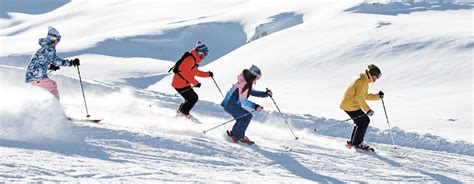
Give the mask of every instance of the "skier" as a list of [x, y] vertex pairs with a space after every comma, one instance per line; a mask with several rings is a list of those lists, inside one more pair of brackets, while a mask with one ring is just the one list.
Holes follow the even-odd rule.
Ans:
[[378, 94], [368, 94], [368, 84], [377, 81], [382, 75], [380, 70], [376, 65], [370, 64], [363, 74], [362, 72], [358, 79], [353, 82], [348, 88], [345, 93], [344, 97], [339, 107], [346, 112], [353, 120], [355, 124], [352, 133], [350, 141], [347, 141], [347, 147], [352, 148], [350, 147], [354, 146], [358, 149], [372, 151], [374, 150], [367, 145], [362, 143], [367, 129], [369, 124], [370, 120], [368, 116], [372, 116], [374, 112], [368, 105], [365, 100], [378, 100], [382, 98], [384, 94], [381, 90]]
[[262, 77], [260, 69], [257, 66], [253, 65], [248, 69], [244, 69], [242, 73], [237, 76], [238, 80], [227, 93], [221, 105], [223, 106], [225, 111], [232, 115], [236, 119], [236, 123], [233, 126], [232, 131], [227, 131], [227, 133], [231, 138], [234, 143], [239, 141], [246, 144], [253, 144], [254, 142], [249, 140], [249, 138], [245, 136], [245, 132], [252, 118], [252, 114], [247, 110], [243, 107], [249, 108], [253, 111], [261, 112], [263, 109], [263, 107], [253, 102], [248, 100], [248, 98], [250, 95], [258, 97], [266, 97], [274, 95], [271, 90], [264, 91], [266, 92], [253, 90], [252, 86]]
[[35, 86], [41, 87], [51, 93], [56, 99], [60, 99], [58, 90], [56, 82], [47, 77], [47, 69], [54, 71], [60, 69], [60, 66], [79, 66], [80, 64], [79, 59], [69, 60], [63, 59], [57, 56], [55, 47], [60, 42], [61, 36], [57, 30], [52, 27], [48, 27], [48, 32], [46, 38], [39, 38], [39, 45], [41, 46], [32, 57], [26, 71], [26, 78], [25, 82], [33, 84]]
[[203, 77], [213, 77], [213, 73], [211, 71], [205, 72], [198, 70], [199, 64], [207, 55], [209, 51], [205, 44], [198, 42], [196, 47], [190, 53], [186, 52], [173, 68], [174, 68], [175, 75], [173, 76], [172, 85], [176, 90], [185, 100], [179, 107], [177, 114], [191, 120], [195, 118], [189, 113], [198, 100], [198, 96], [192, 88], [199, 88], [202, 84], [196, 80], [194, 76]]

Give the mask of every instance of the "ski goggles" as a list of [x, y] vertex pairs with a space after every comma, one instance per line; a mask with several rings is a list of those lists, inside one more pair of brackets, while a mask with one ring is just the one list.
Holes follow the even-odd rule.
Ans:
[[248, 71], [253, 75], [257, 77], [257, 79], [260, 79], [261, 78], [261, 74], [257, 74], [257, 73], [251, 70]]
[[376, 75], [378, 80], [379, 79], [382, 77], [382, 73], [378, 73], [380, 74]]
[[208, 55], [209, 51], [210, 50], [205, 49], [201, 51], [199, 51], [197, 52], [206, 56]]
[[61, 37], [60, 35], [50, 34], [48, 34], [48, 36], [51, 41], [56, 41], [54, 40], [60, 41]]

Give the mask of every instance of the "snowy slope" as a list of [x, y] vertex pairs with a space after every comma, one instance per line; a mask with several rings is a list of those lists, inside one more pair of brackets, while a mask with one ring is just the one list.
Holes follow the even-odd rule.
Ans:
[[[128, 1], [112, 0], [96, 2], [52, 0], [48, 6], [34, 6], [35, 0], [15, 1], [1, 1], [0, 24], [0, 146], [0, 181], [111, 182], [312, 182], [436, 182], [447, 183], [474, 182], [474, 154], [472, 116], [472, 21], [465, 17], [473, 16], [470, 1], [457, 1], [453, 4], [419, 3], [362, 4], [358, 1], [304, 1], [297, 3], [284, 0], [274, 1], [185, 1]], [[202, 69], [213, 71], [221, 88], [226, 91], [243, 68], [257, 63], [265, 76], [256, 84], [258, 89], [271, 88], [290, 125], [299, 138], [297, 142], [269, 99], [256, 99], [267, 111], [255, 115], [246, 134], [258, 144], [252, 147], [228, 142], [223, 132], [232, 127], [232, 122], [202, 135], [202, 131], [231, 119], [218, 104], [222, 100], [211, 79], [200, 79], [204, 86], [197, 90], [201, 99], [192, 113], [204, 123], [196, 124], [174, 117], [175, 110], [182, 101], [169, 86], [170, 80], [166, 73], [183, 51], [192, 48], [198, 39], [204, 42], [212, 49]], [[339, 108], [339, 101], [345, 89], [370, 62], [379, 65], [383, 73], [383, 78], [371, 87], [371, 92], [384, 91], [397, 149], [392, 145], [380, 102], [369, 103], [376, 112], [365, 140], [377, 149], [377, 153], [362, 153], [347, 149], [343, 144], [350, 134], [352, 123], [336, 121], [348, 118]], [[44, 36], [47, 25], [54, 25], [64, 36], [57, 49], [61, 57], [81, 58], [81, 72], [90, 115], [104, 119], [100, 125], [66, 121], [64, 114], [81, 119], [86, 116], [76, 68], [63, 67], [49, 76], [59, 84], [61, 103], [56, 102], [47, 92], [23, 83], [24, 70], [37, 46], [37, 38]], [[291, 146], [293, 151], [287, 152], [282, 146]]]
[[[383, 78], [373, 85], [368, 92], [377, 93], [380, 89], [386, 93], [386, 103], [389, 115], [394, 125], [403, 129], [423, 133], [432, 133], [455, 140], [473, 141], [472, 108], [472, 28], [472, 19], [466, 18], [472, 16], [472, 10], [414, 12], [408, 15], [391, 16], [375, 14], [363, 14], [338, 11], [334, 8], [335, 12], [325, 12], [324, 16], [307, 13], [303, 18], [305, 23], [250, 43], [219, 59], [219, 61], [206, 66], [202, 69], [214, 71], [221, 88], [228, 89], [242, 69], [257, 64], [263, 71], [264, 76], [256, 87], [262, 89], [268, 87], [275, 92], [280, 103], [286, 111], [301, 114], [308, 113], [319, 116], [340, 119], [344, 119], [348, 116], [338, 107], [347, 86], [371, 63], [378, 65], [382, 70]], [[211, 80], [201, 79], [203, 86], [199, 91], [203, 99], [218, 103], [222, 98], [216, 98], [217, 92]], [[368, 102], [376, 113], [371, 124], [378, 128], [386, 128], [385, 118], [381, 102]], [[167, 77], [149, 90], [172, 92], [169, 86], [172, 77]], [[272, 104], [263, 100], [259, 102], [266, 107]], [[451, 130], [446, 132], [446, 126]]]
[[[350, 124], [337, 125], [333, 130], [320, 129], [318, 133], [311, 131], [312, 127], [327, 127], [336, 121], [309, 116], [287, 115], [299, 139], [295, 141], [283, 121], [272, 113], [261, 113], [250, 126], [247, 135], [257, 142], [257, 146], [246, 146], [227, 141], [224, 134], [224, 129], [230, 129], [232, 125], [228, 124], [202, 135], [202, 131], [231, 118], [223, 113], [219, 106], [208, 102], [202, 102], [197, 105], [196, 115], [204, 124], [197, 124], [173, 117], [174, 107], [178, 106], [181, 100], [173, 96], [146, 91], [135, 91], [108, 85], [87, 83], [86, 89], [91, 115], [97, 118], [99, 113], [104, 119], [101, 125], [82, 123], [72, 123], [61, 118], [62, 111], [54, 105], [55, 100], [47, 93], [40, 91], [33, 98], [25, 93], [16, 93], [15, 101], [9, 93], [1, 92], [2, 101], [8, 108], [0, 111], [3, 118], [0, 141], [2, 155], [0, 159], [0, 181], [75, 181], [86, 182], [169, 181], [188, 182], [192, 181], [207, 182], [223, 181], [228, 182], [307, 182], [312, 181], [337, 183], [355, 181], [378, 182], [394, 181], [415, 182], [472, 182], [474, 173], [470, 167], [474, 162], [474, 146], [460, 143], [456, 144], [447, 142], [435, 137], [420, 137], [401, 131], [395, 131], [399, 145], [408, 145], [413, 142], [436, 145], [429, 149], [449, 151], [444, 152], [421, 149], [423, 145], [398, 146], [394, 150], [392, 145], [375, 143], [386, 141], [387, 133], [371, 130], [372, 145], [377, 149], [377, 153], [365, 153], [347, 149], [343, 144], [345, 138], [339, 138], [352, 130]], [[67, 89], [62, 88], [64, 104], [68, 104], [65, 113], [75, 117], [83, 117], [84, 113], [81, 99], [73, 98], [79, 95], [70, 90], [79, 89], [78, 84]], [[6, 74], [11, 77], [18, 77], [24, 73], [21, 69], [1, 67], [1, 74]], [[17, 91], [38, 89], [24, 86], [19, 82], [7, 82], [2, 87], [17, 88]], [[61, 83], [79, 84], [77, 80], [56, 76], [52, 78]], [[294, 149], [290, 152], [286, 151], [282, 146], [289, 146]], [[27, 118], [43, 120], [32, 123]], [[30, 104], [17, 107], [16, 104]]]

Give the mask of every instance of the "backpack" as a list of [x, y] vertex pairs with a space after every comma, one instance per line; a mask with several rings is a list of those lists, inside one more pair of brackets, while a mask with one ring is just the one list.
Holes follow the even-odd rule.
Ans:
[[[176, 62], [174, 66], [169, 69], [168, 73], [170, 73], [172, 71], [188, 83], [190, 82], [186, 80], [180, 73], [179, 68], [181, 64], [184, 60], [186, 57], [191, 56], [193, 58], [194, 62], [196, 62], [196, 58], [189, 52], [185, 52], [180, 59]], [[196, 67], [197, 65], [195, 64], [192, 68]]]

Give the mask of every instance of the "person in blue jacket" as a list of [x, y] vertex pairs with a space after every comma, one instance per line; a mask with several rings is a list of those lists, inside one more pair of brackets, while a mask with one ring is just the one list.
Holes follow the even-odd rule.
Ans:
[[252, 111], [262, 112], [263, 107], [247, 99], [250, 95], [258, 97], [267, 97], [273, 95], [272, 91], [268, 90], [264, 92], [262, 91], [258, 91], [253, 89], [253, 85], [257, 83], [255, 82], [260, 79], [262, 75], [260, 70], [257, 66], [253, 65], [248, 69], [244, 69], [242, 73], [238, 75], [237, 79], [239, 80], [235, 83], [227, 93], [221, 105], [223, 106], [225, 111], [232, 115], [237, 120], [233, 127], [231, 131], [227, 131], [227, 134], [231, 137], [233, 142], [240, 142], [248, 144], [253, 144], [254, 142], [249, 140], [249, 138], [245, 136], [245, 132], [252, 118]]
[[78, 58], [71, 60], [62, 59], [56, 55], [56, 46], [59, 42], [61, 40], [61, 36], [57, 30], [52, 27], [48, 27], [48, 32], [46, 38], [39, 38], [39, 45], [41, 46], [32, 57], [30, 62], [26, 70], [25, 82], [30, 83], [34, 85], [42, 88], [46, 90], [59, 100], [59, 94], [56, 82], [47, 77], [47, 70], [51, 70], [54, 71], [60, 69], [60, 66], [79, 66], [80, 62]]

